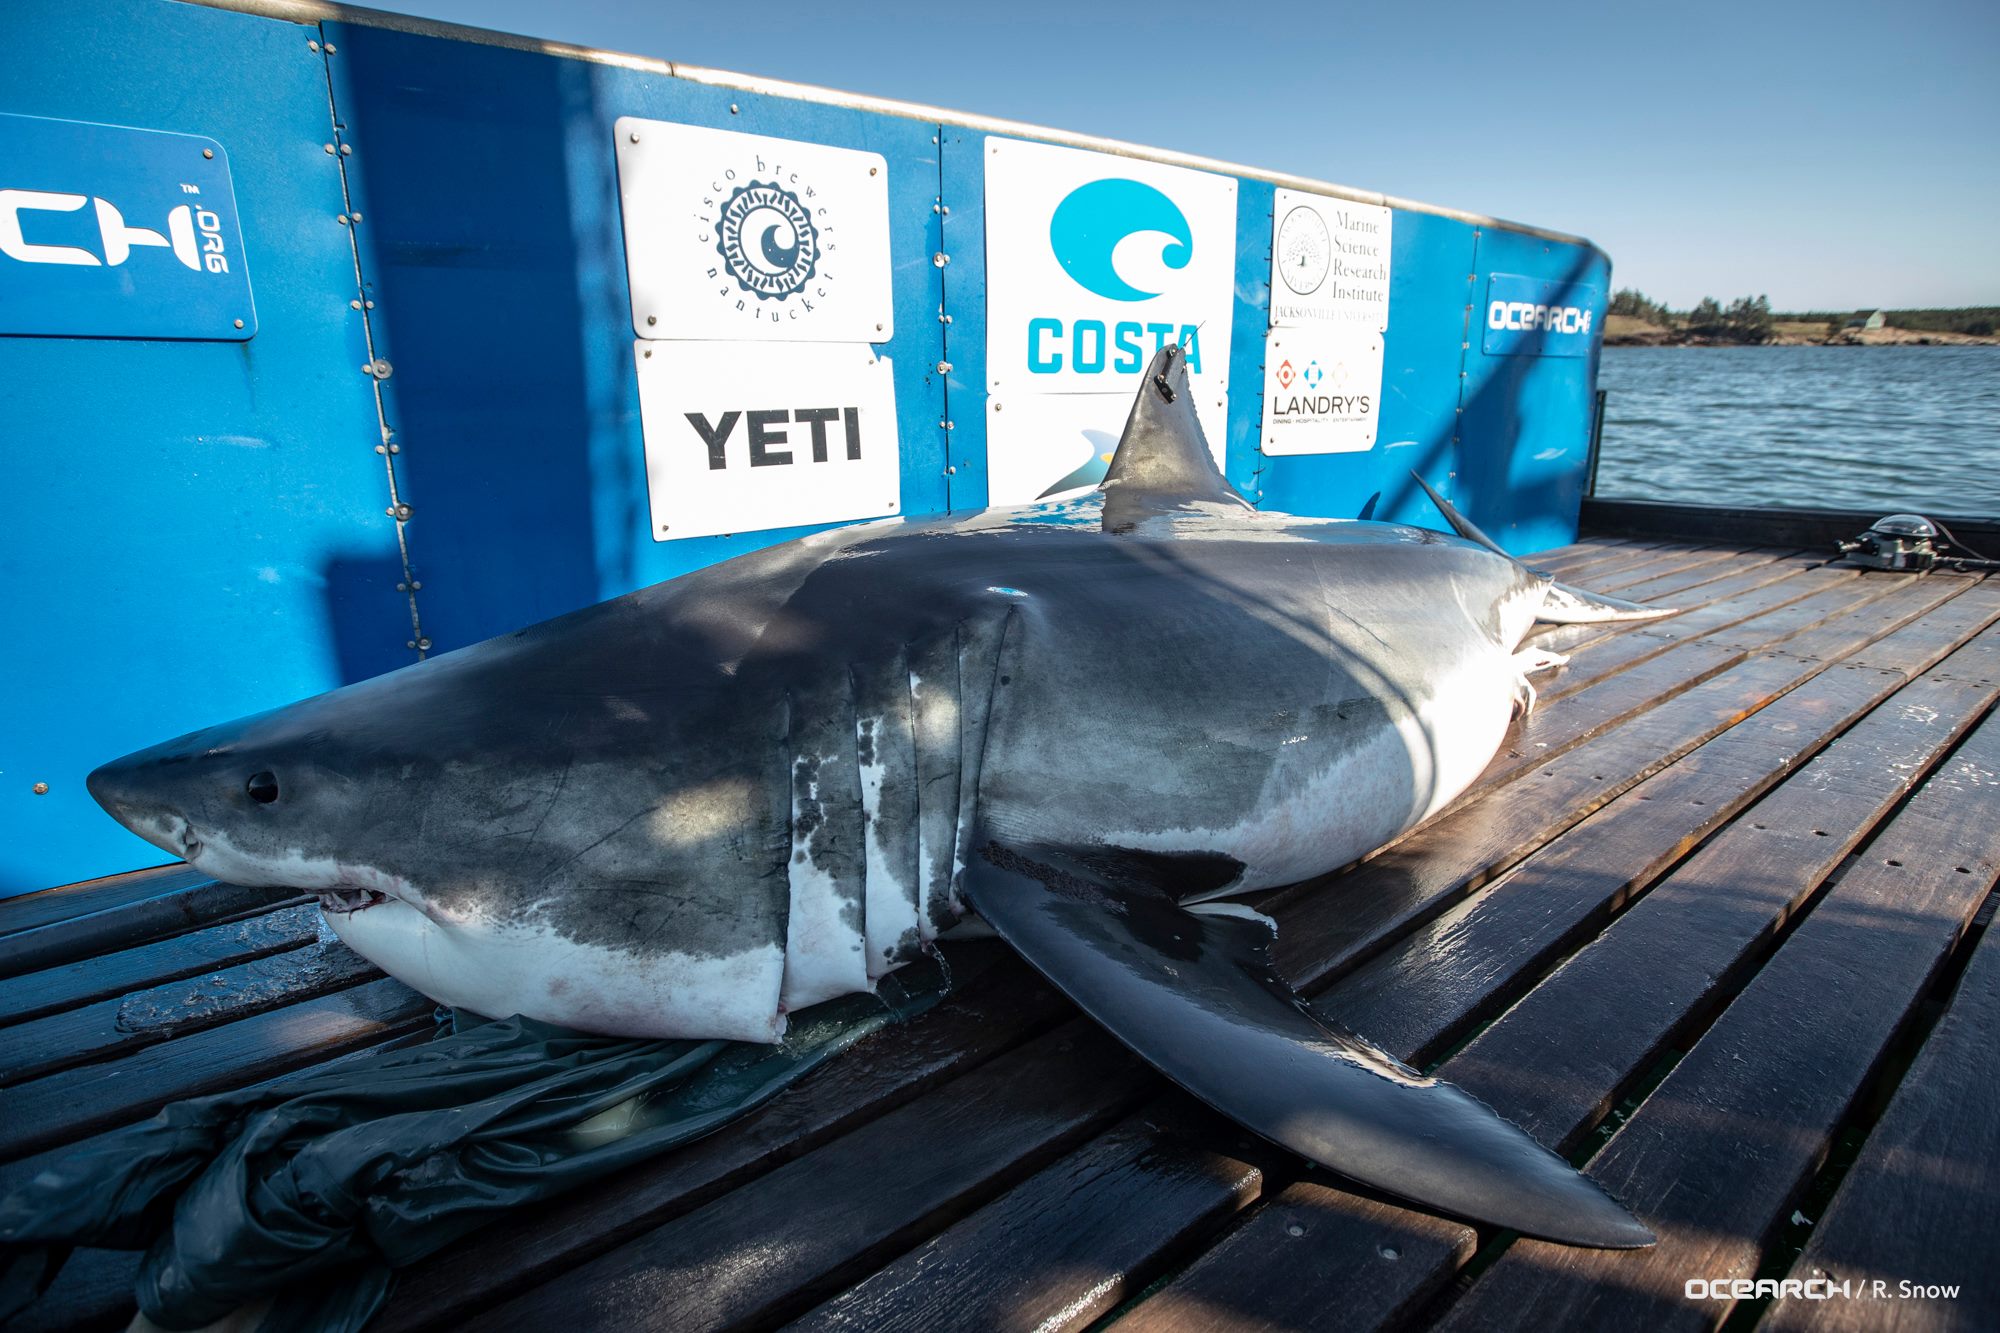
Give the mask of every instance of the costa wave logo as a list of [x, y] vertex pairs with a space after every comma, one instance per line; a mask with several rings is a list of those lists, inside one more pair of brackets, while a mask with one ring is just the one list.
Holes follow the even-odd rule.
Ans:
[[[170, 209], [166, 219], [166, 232], [129, 225], [118, 208], [102, 197], [18, 189], [0, 189], [0, 253], [20, 262], [32, 264], [115, 267], [126, 263], [135, 248], [164, 247], [188, 270], [221, 274], [230, 271], [221, 218], [214, 212], [183, 204]], [[81, 211], [87, 205], [93, 205], [101, 246], [101, 255], [83, 247], [29, 242], [24, 233], [22, 214], [35, 212], [66, 213]]]
[[1135, 302], [1155, 299], [1166, 287], [1153, 275], [1140, 275], [1145, 287], [1124, 276], [1139, 269], [1142, 255], [1152, 259], [1159, 270], [1184, 270], [1193, 257], [1193, 237], [1186, 217], [1167, 195], [1155, 188], [1134, 180], [1117, 178], [1089, 182], [1068, 194], [1055, 209], [1049, 229], [1052, 252], [1069, 276], [1088, 291], [1112, 301]]
[[717, 247], [731, 276], [743, 290], [762, 300], [782, 300], [804, 289], [815, 274], [820, 257], [820, 238], [810, 213], [800, 198], [777, 183], [753, 181], [736, 189], [725, 202], [717, 222]]
[[[1161, 190], [1133, 179], [1111, 178], [1088, 182], [1065, 195], [1052, 214], [1049, 232], [1051, 252], [1073, 282], [1096, 296], [1123, 304], [1156, 300], [1170, 285], [1170, 274], [1187, 268], [1194, 255], [1193, 230], [1181, 209]], [[1156, 351], [1176, 341], [1186, 350], [1191, 372], [1201, 372], [1199, 325], [1182, 321], [1074, 319], [1044, 316], [1028, 320], [1028, 368], [1031, 373], [1135, 374]]]

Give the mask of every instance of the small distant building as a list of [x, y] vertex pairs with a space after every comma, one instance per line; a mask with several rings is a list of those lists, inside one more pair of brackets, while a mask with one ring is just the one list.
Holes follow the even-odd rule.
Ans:
[[1884, 328], [1886, 322], [1884, 312], [1878, 309], [1872, 311], [1858, 312], [1846, 321], [1845, 328], [1853, 329], [1876, 330]]

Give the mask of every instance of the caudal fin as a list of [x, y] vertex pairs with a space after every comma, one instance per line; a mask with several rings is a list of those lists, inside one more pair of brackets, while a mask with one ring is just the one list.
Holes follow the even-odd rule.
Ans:
[[[1543, 623], [1568, 624], [1651, 620], [1678, 614], [1678, 608], [1657, 608], [1593, 592], [1551, 580], [1545, 592], [1543, 605], [1534, 618]], [[1458, 535], [1510, 560], [1520, 563], [1456, 509], [1420, 475], [1413, 471], [1412, 475]]]

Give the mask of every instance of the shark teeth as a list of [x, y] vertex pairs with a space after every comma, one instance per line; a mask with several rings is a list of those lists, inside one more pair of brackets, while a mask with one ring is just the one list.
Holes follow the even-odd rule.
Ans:
[[360, 911], [389, 901], [388, 895], [374, 890], [359, 888], [340, 888], [321, 892], [319, 896], [319, 904], [325, 913], [347, 914]]

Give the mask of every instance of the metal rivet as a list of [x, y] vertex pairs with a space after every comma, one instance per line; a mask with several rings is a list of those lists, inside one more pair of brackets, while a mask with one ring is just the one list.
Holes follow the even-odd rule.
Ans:
[[417, 647], [423, 650], [427, 650], [431, 648], [432, 642], [428, 637], [420, 638], [417, 642]]
[[394, 517], [396, 513], [396, 510], [394, 506], [385, 508], [385, 515], [388, 516]]
[[636, 143], [640, 142], [640, 135], [636, 132], [631, 132], [629, 135], [629, 141], [636, 144]]
[[653, 350], [649, 348], [644, 350], [642, 354], [643, 358], [648, 359], [652, 358], [653, 354]]
[[941, 211], [943, 215], [949, 215], [951, 211], [948, 205], [942, 206]]
[[730, 103], [729, 110], [732, 115], [739, 113], [739, 106], [735, 103]]
[[649, 314], [646, 318], [646, 322], [648, 326], [655, 326], [657, 323], [657, 317]]
[[410, 589], [407, 583], [399, 582], [396, 586], [396, 591], [400, 593], [407, 593]]
[[878, 168], [870, 166], [869, 171], [869, 175], [874, 176], [878, 174]]
[[348, 225], [350, 220], [347, 214], [343, 213], [337, 216], [337, 222], [341, 225]]
[[49, 786], [47, 782], [38, 781], [33, 785], [32, 790], [35, 795], [46, 795], [49, 791]]
[[328, 155], [332, 155], [336, 154], [337, 150], [335, 145], [331, 143], [327, 143], [323, 145], [324, 150]]
[[364, 301], [364, 308], [371, 310], [375, 308], [375, 303], [371, 300]]
[[388, 452], [392, 455], [396, 455], [400, 453], [400, 445], [396, 444], [390, 444], [388, 447]]
[[387, 446], [379, 444], [373, 448], [378, 455], [387, 455]]
[[1400, 1247], [1393, 1244], [1382, 1244], [1378, 1251], [1383, 1258], [1393, 1261], [1401, 1259]]
[[941, 269], [949, 264], [950, 260], [948, 254], [941, 252], [936, 252], [933, 257], [933, 266]]
[[359, 224], [363, 219], [363, 215], [357, 211], [351, 214], [352, 221]]
[[351, 145], [345, 144], [341, 144], [339, 150], [342, 156], [351, 155], [352, 151]]
[[1002, 405], [996, 401], [993, 405], [993, 411], [997, 413], [1002, 410]]
[[309, 51], [316, 54], [320, 52], [320, 44], [315, 40], [308, 42]]
[[411, 506], [399, 503], [392, 508], [391, 513], [400, 520], [407, 520], [413, 512]]
[[1292, 1237], [1296, 1238], [1301, 1237], [1305, 1234], [1304, 1229], [1299, 1223], [1291, 1223], [1286, 1228], [1287, 1234]]
[[953, 368], [951, 363], [947, 361], [939, 361], [936, 366], [937, 373], [942, 374], [950, 374]]
[[951, 431], [955, 429], [954, 421], [946, 420], [943, 424], [945, 431]]
[[941, 213], [941, 204], [937, 203], [934, 203], [933, 208], [933, 213]]
[[204, 159], [213, 159], [214, 155], [214, 150], [205, 148], [203, 151], [203, 155]]
[[350, 308], [357, 311], [362, 310], [362, 302], [358, 299], [354, 299], [350, 301]]
[[337, 50], [336, 46], [331, 43], [327, 43], [324, 47], [325, 53], [331, 55], [336, 54]]
[[875, 330], [879, 332], [883, 331], [884, 327], [882, 324], [878, 323], [875, 326]]
[[245, 328], [245, 320], [238, 318], [233, 321], [234, 327], [239, 330]]
[[414, 650], [417, 646], [417, 642], [414, 640], [406, 641], [406, 647]]
[[410, 586], [413, 591], [419, 591], [422, 589], [423, 585], [421, 581], [412, 581]]
[[389, 378], [393, 372], [391, 364], [387, 361], [382, 359], [378, 359], [372, 363], [373, 374], [379, 379]]
[[955, 466], [948, 466], [944, 471], [944, 475], [950, 476], [955, 475], [956, 471]]

